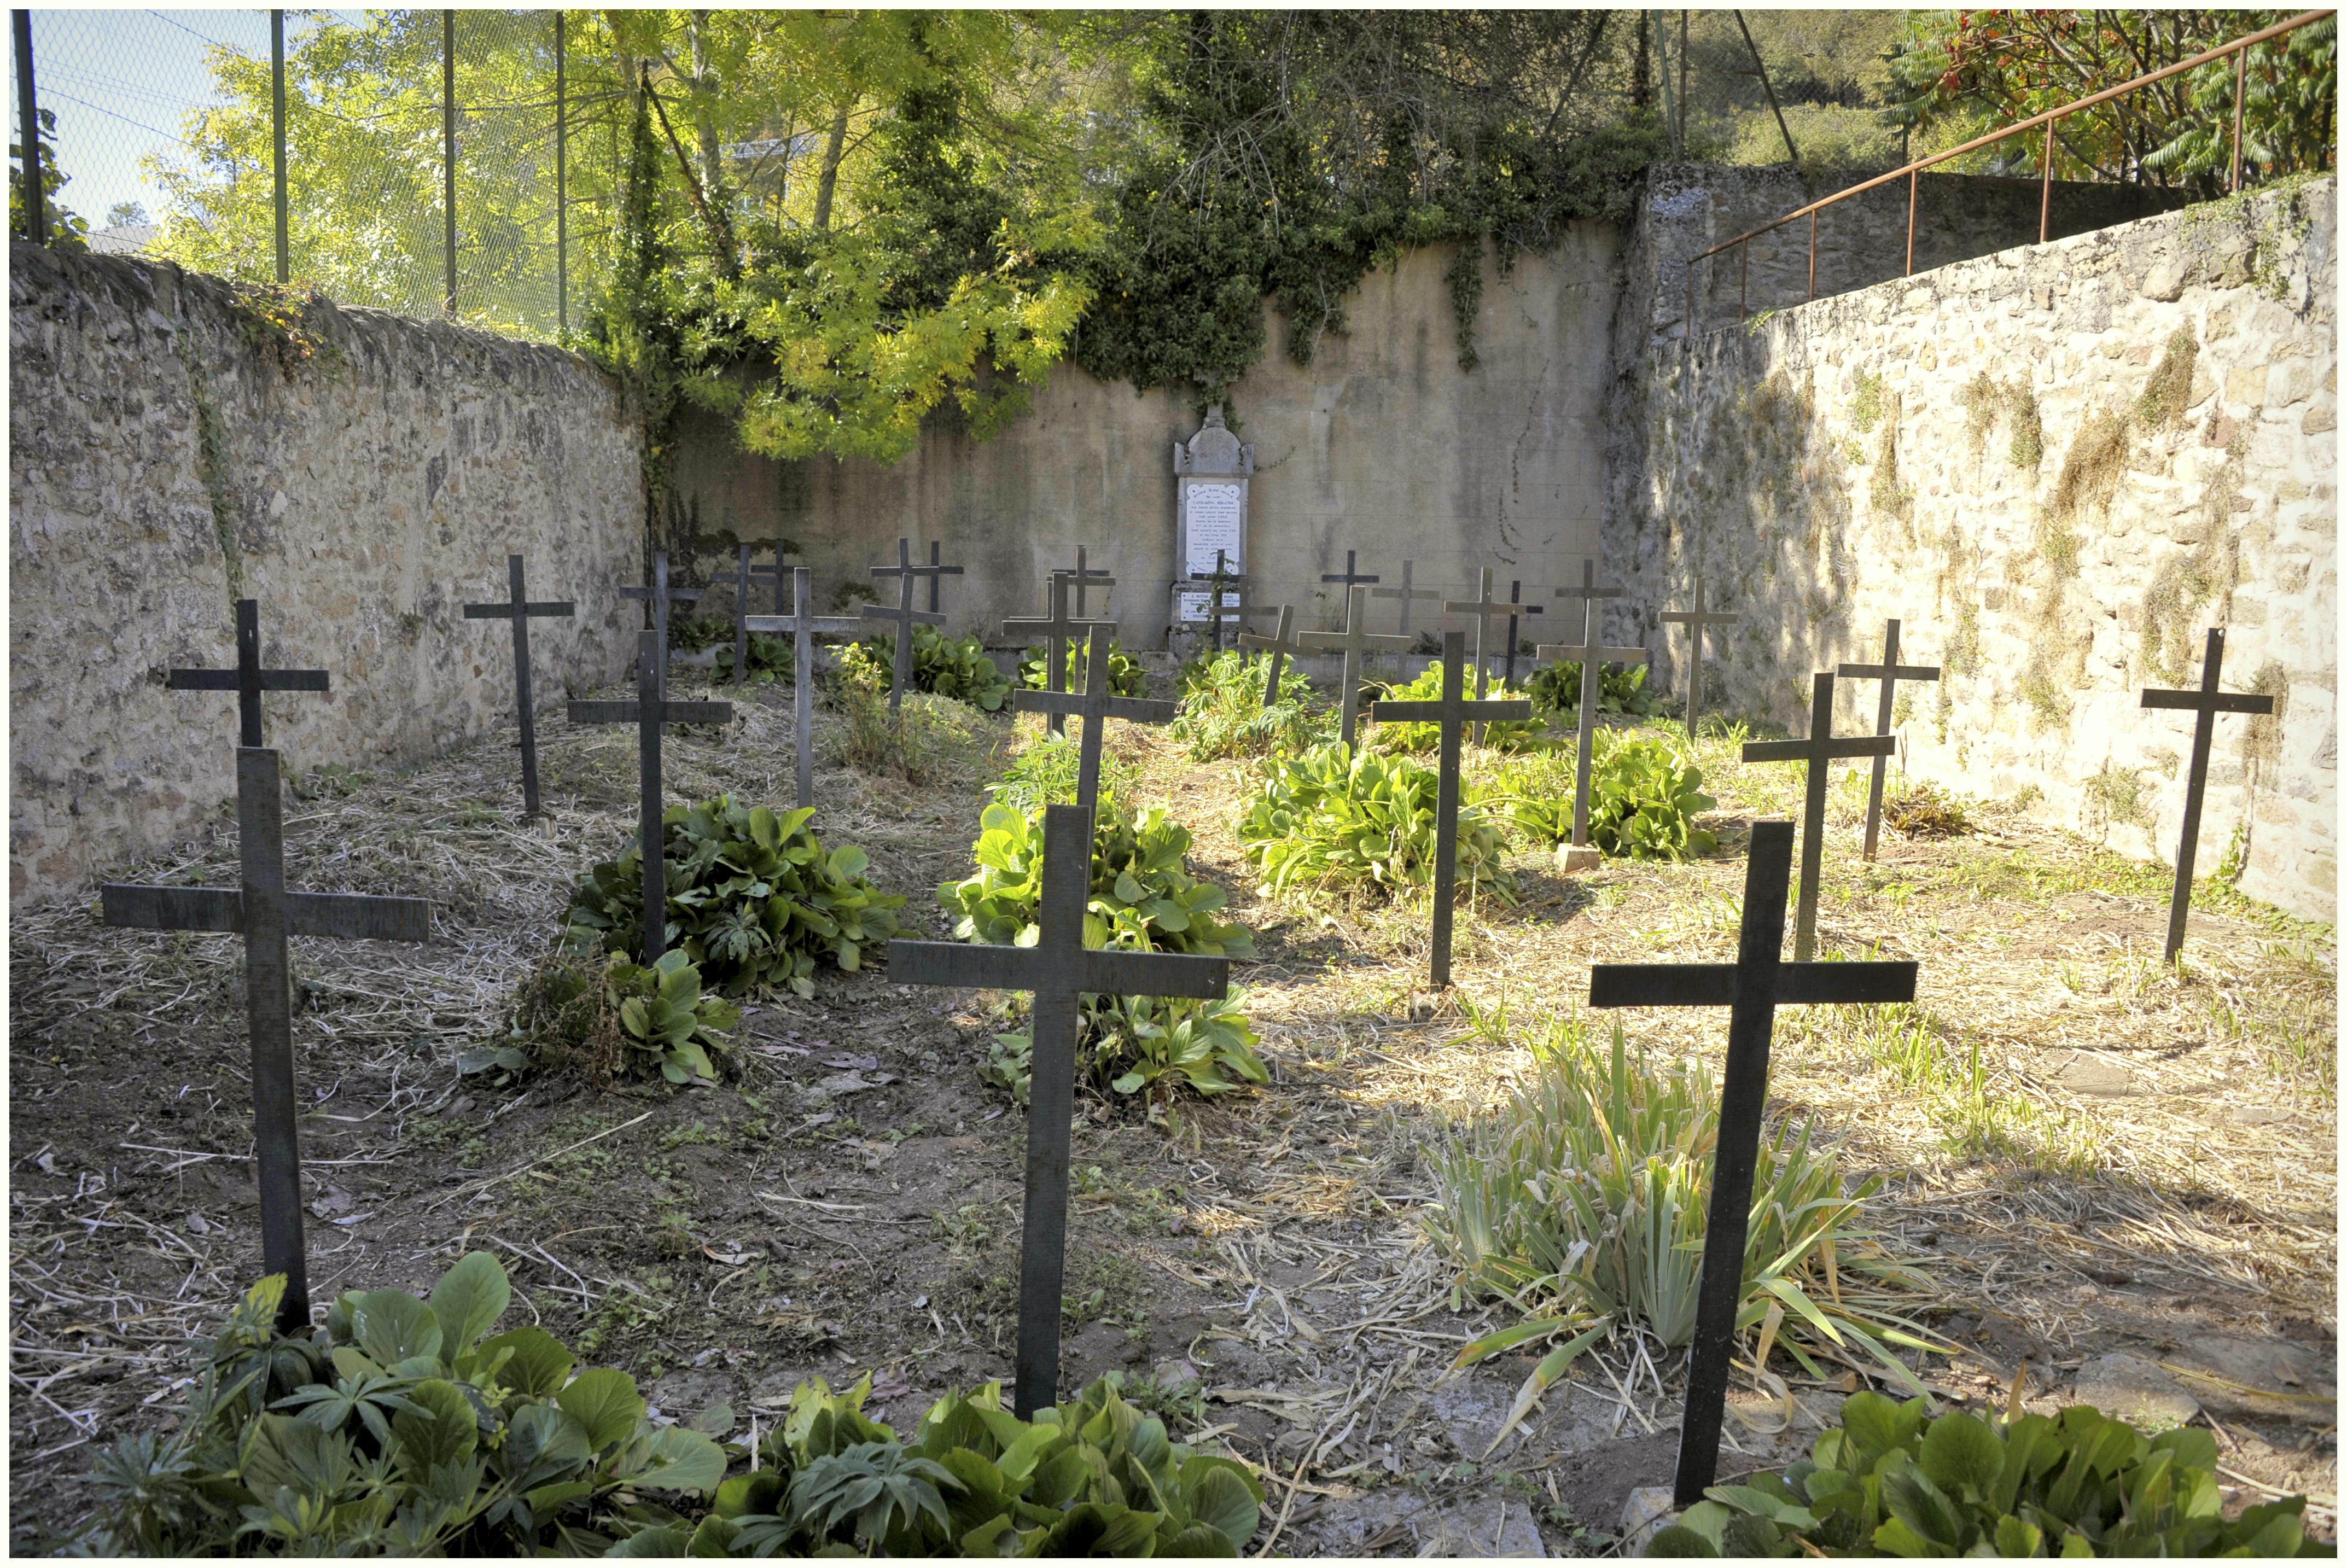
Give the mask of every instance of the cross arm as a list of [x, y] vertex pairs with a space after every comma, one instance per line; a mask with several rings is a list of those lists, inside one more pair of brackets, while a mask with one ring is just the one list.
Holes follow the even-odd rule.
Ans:
[[1911, 682], [1935, 682], [1941, 678], [1941, 667], [1910, 666], [1897, 666], [1868, 665], [1843, 663], [1837, 666], [1837, 676], [1861, 679], [1889, 679]]
[[1785, 962], [1778, 965], [1776, 1000], [1781, 1005], [1845, 1004], [1912, 1002], [1915, 993], [1919, 964], [1911, 960], [1860, 962]]
[[1129, 949], [1100, 948], [1082, 951], [1075, 989], [1081, 991], [1123, 996], [1153, 996], [1221, 999], [1227, 995], [1229, 960], [1225, 958], [1144, 952]]
[[1510, 613], [1522, 613], [1522, 607], [1494, 600], [1444, 600], [1440, 608], [1445, 614], [1480, 615], [1488, 619]]
[[1006, 636], [1021, 631], [1043, 632], [1062, 631], [1072, 638], [1095, 630], [1105, 631], [1112, 637], [1118, 633], [1120, 622], [1086, 619], [1011, 618], [1001, 621]]
[[[575, 614], [575, 603], [571, 601], [527, 601], [518, 607], [520, 614], [530, 617], [569, 618]], [[465, 619], [473, 620], [507, 619], [516, 612], [517, 607], [510, 601], [481, 604], [468, 603], [463, 606]]]
[[1890, 756], [1897, 753], [1898, 743], [1895, 735], [1871, 735], [1868, 736], [1830, 737], [1820, 741], [1747, 742], [1744, 745], [1740, 760], [1747, 762], [1818, 761], [1873, 756]]
[[[622, 599], [640, 600], [650, 600], [660, 596], [655, 589], [624, 585], [618, 591]], [[671, 601], [696, 602], [703, 594], [703, 589], [670, 588], [664, 597]]]
[[1341, 583], [1348, 585], [1358, 583], [1378, 583], [1380, 578], [1376, 574], [1354, 574], [1336, 573], [1321, 575], [1320, 580], [1326, 583]]
[[[241, 690], [240, 671], [233, 670], [191, 669], [171, 669], [167, 673], [166, 689], [187, 691], [237, 691]], [[258, 671], [258, 687], [263, 691], [325, 692], [329, 690], [327, 671], [264, 670]]]
[[[1308, 631], [1298, 634], [1298, 641], [1305, 648], [1316, 651], [1340, 652], [1347, 651], [1356, 640], [1344, 633]], [[1365, 651], [1406, 651], [1415, 640], [1409, 637], [1395, 634], [1363, 634], [1358, 639]]]
[[708, 723], [719, 724], [731, 723], [734, 715], [733, 705], [729, 702], [698, 701], [667, 701], [662, 705], [662, 723], [669, 724]]
[[[766, 616], [746, 616], [742, 623], [747, 630], [771, 634], [794, 633], [800, 628], [797, 617]], [[850, 634], [861, 629], [860, 619], [846, 617], [807, 617], [805, 622], [806, 630], [812, 632]]]
[[1370, 705], [1370, 719], [1376, 723], [1411, 722], [1440, 723], [1454, 711], [1461, 719], [1475, 721], [1529, 721], [1532, 715], [1530, 700], [1498, 700], [1463, 701], [1451, 707], [1439, 701], [1378, 702]]
[[2141, 705], [2144, 709], [2198, 710], [2205, 705], [2214, 712], [2269, 714], [2275, 709], [2272, 696], [2265, 694], [2219, 692], [2205, 695], [2198, 691], [2177, 691], [2154, 689], [2142, 692]]
[[[1179, 706], [1174, 701], [1112, 697], [1105, 702], [1105, 716], [1138, 723], [1155, 724], [1171, 723], [1177, 715]], [[1056, 692], [1021, 689], [1012, 692], [1013, 710], [1083, 717], [1086, 713], [1086, 696], [1080, 692]]]
[[[1601, 964], [1593, 966], [1589, 1006], [1595, 1009], [1732, 1005], [1736, 999], [1737, 967], [1730, 964], [1679, 963], [1676, 964]], [[1912, 1002], [1919, 967], [1913, 960], [1880, 962], [1788, 962], [1778, 965], [1775, 1005], [1797, 1005]]]
[[1642, 647], [1579, 646], [1540, 644], [1536, 646], [1536, 657], [1553, 661], [1583, 662], [1593, 660], [1599, 662], [1645, 662], [1651, 658], [1649, 651]]
[[[296, 892], [284, 897], [289, 935], [424, 942], [430, 935], [430, 901], [420, 898]], [[108, 884], [100, 888], [103, 923], [109, 926], [153, 929], [240, 933], [246, 927], [241, 889]]]
[[888, 608], [867, 604], [861, 610], [861, 619], [897, 620], [938, 625], [945, 624], [948, 618], [943, 613]]
[[[1740, 619], [1738, 615], [1717, 612], [1674, 611], [1662, 613], [1658, 618], [1661, 622], [1694, 625], [1722, 625], [1735, 623]], [[1840, 672], [1846, 674], [1853, 672], [1854, 666], [1843, 666]]]
[[895, 939], [887, 944], [887, 966], [889, 979], [897, 983], [1000, 989], [1032, 989], [1043, 969], [1042, 957], [1036, 948], [995, 945]]

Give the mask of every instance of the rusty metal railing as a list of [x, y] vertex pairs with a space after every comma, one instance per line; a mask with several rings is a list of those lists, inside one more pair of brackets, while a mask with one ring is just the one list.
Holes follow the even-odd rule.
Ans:
[[1747, 319], [1748, 242], [1806, 215], [1809, 220], [1807, 299], [1815, 299], [1818, 214], [1820, 210], [1903, 177], [1909, 184], [1905, 275], [1912, 276], [1918, 175], [1925, 169], [2043, 126], [2046, 138], [2042, 164], [2040, 244], [2049, 238], [2054, 129], [2059, 119], [2232, 54], [2236, 66], [2229, 190], [2239, 190], [2247, 50], [2337, 13], [2316, 9], [2095, 94], [2064, 105], [1845, 189], [1687, 259], [1685, 263], [1687, 332], [1695, 331], [1695, 265], [1732, 248], [1739, 251], [1739, 322]]

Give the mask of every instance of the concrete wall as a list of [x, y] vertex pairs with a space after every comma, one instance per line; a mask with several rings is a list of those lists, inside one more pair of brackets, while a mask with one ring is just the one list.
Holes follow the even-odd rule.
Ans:
[[[1572, 578], [1594, 545], [1604, 487], [1604, 377], [1614, 290], [1614, 230], [1578, 223], [1553, 255], [1522, 257], [1506, 279], [1489, 265], [1478, 327], [1479, 369], [1459, 369], [1444, 247], [1410, 252], [1348, 297], [1348, 333], [1323, 338], [1308, 368], [1286, 357], [1276, 319], [1270, 350], [1235, 386], [1227, 412], [1257, 456], [1250, 499], [1250, 549], [1258, 598], [1297, 603], [1301, 626], [1339, 623], [1343, 607], [1317, 581], [1357, 550], [1360, 569], [1394, 583], [1409, 558], [1416, 585], [1471, 598], [1478, 567], [1539, 589]], [[1174, 563], [1173, 444], [1195, 433], [1200, 418], [1186, 398], [1163, 389], [1142, 395], [1062, 365], [1035, 398], [1034, 413], [987, 444], [933, 422], [917, 452], [894, 466], [825, 458], [781, 465], [739, 452], [724, 422], [706, 418], [689, 426], [676, 470], [677, 534], [710, 541], [699, 572], [730, 569], [732, 538], [795, 541], [825, 601], [894, 557], [897, 538], [942, 541], [945, 559], [969, 569], [943, 590], [951, 630], [1002, 643], [1001, 620], [1040, 613], [1047, 570], [1074, 564], [1078, 545], [1119, 577], [1112, 606], [1128, 645], [1164, 646]], [[1374, 605], [1377, 629], [1390, 630], [1399, 609], [1391, 600]], [[703, 602], [730, 613], [730, 594], [719, 589]], [[1553, 620], [1530, 623], [1526, 635], [1556, 630]], [[1418, 606], [1413, 625], [1437, 624]]]
[[[505, 599], [507, 551], [527, 556], [533, 598], [578, 600], [579, 620], [532, 623], [539, 703], [625, 670], [636, 621], [610, 589], [641, 573], [640, 438], [614, 388], [587, 363], [563, 352], [369, 311], [324, 311], [328, 354], [290, 372], [256, 342], [225, 282], [129, 258], [62, 254], [18, 243], [10, 251], [11, 907], [66, 893], [93, 875], [180, 839], [233, 794], [234, 696], [165, 691], [168, 666], [233, 666], [232, 598], [258, 599], [265, 664], [328, 670], [332, 691], [265, 697], [266, 736], [291, 769], [413, 761], [512, 717], [511, 643], [502, 623], [462, 620], [462, 600]], [[200, 451], [207, 404], [222, 440], [213, 464]]]
[[[2336, 918], [2336, 182], [2148, 219], [2075, 239], [2012, 250], [1687, 338], [1625, 300], [1605, 537], [1607, 563], [1632, 589], [1615, 626], [1655, 649], [1663, 685], [1680, 691], [1687, 642], [1655, 614], [1683, 605], [1699, 571], [1743, 618], [1705, 673], [1730, 709], [1782, 719], [1802, 733], [1811, 671], [1878, 659], [1885, 618], [1903, 619], [1906, 661], [1945, 665], [1940, 684], [1908, 688], [1898, 721], [1910, 772], [1977, 795], [2031, 795], [2034, 812], [2143, 856], [2174, 859], [2190, 737], [2188, 716], [2140, 710], [2142, 687], [2197, 684], [2204, 627], [2229, 627], [2224, 685], [2278, 696], [2278, 721], [2220, 717], [2198, 863], [2212, 871], [2246, 828], [2244, 891], [2308, 917]], [[1871, 726], [1876, 687], [1843, 682], [1837, 728]]]

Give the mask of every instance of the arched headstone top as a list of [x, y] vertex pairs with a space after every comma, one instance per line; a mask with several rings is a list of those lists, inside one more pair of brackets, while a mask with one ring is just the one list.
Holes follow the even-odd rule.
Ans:
[[1243, 443], [1225, 425], [1220, 405], [1209, 406], [1200, 429], [1187, 443], [1176, 441], [1174, 447], [1175, 475], [1252, 475], [1255, 453], [1252, 444]]

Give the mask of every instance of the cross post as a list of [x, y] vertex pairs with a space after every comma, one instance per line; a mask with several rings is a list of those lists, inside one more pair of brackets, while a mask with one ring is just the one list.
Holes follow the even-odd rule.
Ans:
[[[1877, 735], [1891, 735], [1896, 682], [1901, 680], [1915, 682], [1937, 682], [1941, 674], [1939, 667], [1902, 666], [1898, 663], [1901, 620], [1887, 620], [1884, 652], [1880, 665], [1840, 664], [1836, 672], [1842, 678], [1877, 679], [1881, 682]], [[1885, 789], [1888, 754], [1879, 754], [1873, 759], [1862, 854], [1867, 862], [1875, 860], [1881, 805]]]
[[1440, 725], [1438, 812], [1430, 972], [1431, 989], [1441, 989], [1450, 983], [1456, 832], [1459, 808], [1461, 730], [1468, 722], [1478, 720], [1529, 720], [1532, 707], [1528, 700], [1469, 701], [1464, 698], [1464, 633], [1454, 630], [1444, 634], [1442, 697], [1438, 701], [1378, 702], [1371, 705], [1371, 723], [1434, 722]]
[[1342, 584], [1348, 591], [1356, 584], [1377, 584], [1380, 579], [1377, 574], [1358, 574], [1356, 569], [1357, 551], [1348, 548], [1345, 572], [1323, 574], [1320, 579], [1325, 584]]
[[900, 598], [897, 609], [889, 610], [867, 603], [861, 610], [862, 618], [896, 620], [894, 669], [888, 708], [892, 722], [899, 716], [902, 698], [911, 667], [913, 626], [917, 623], [942, 625], [946, 618], [940, 613], [917, 611], [913, 607], [914, 582], [917, 576], [925, 574], [928, 569], [914, 567], [909, 555], [909, 539], [900, 537], [898, 566], [869, 569], [875, 577], [897, 576], [900, 581]]
[[726, 702], [670, 702], [665, 699], [663, 671], [658, 656], [657, 632], [640, 633], [638, 668], [639, 697], [635, 700], [574, 700], [569, 703], [569, 719], [573, 724], [636, 723], [639, 728], [640, 772], [640, 844], [642, 851], [645, 938], [642, 964], [652, 965], [665, 949], [664, 835], [662, 823], [661, 731], [665, 723], [729, 723], [734, 715], [733, 704]]
[[1340, 702], [1342, 741], [1348, 749], [1354, 745], [1360, 680], [1365, 655], [1371, 651], [1407, 652], [1412, 641], [1405, 635], [1370, 634], [1366, 631], [1368, 588], [1356, 583], [1348, 590], [1348, 617], [1344, 633], [1304, 632], [1297, 638], [1304, 647], [1314, 651], [1342, 651], [1344, 658]]
[[1072, 583], [1075, 594], [1075, 615], [1080, 620], [1086, 615], [1086, 597], [1089, 588], [1113, 589], [1117, 584], [1115, 578], [1105, 569], [1088, 569], [1086, 548], [1079, 546], [1077, 566], [1073, 569], [1052, 569], [1057, 575], [1068, 577]]
[[1824, 809], [1831, 760], [1864, 756], [1887, 756], [1896, 749], [1896, 740], [1888, 734], [1836, 738], [1831, 735], [1834, 674], [1818, 671], [1813, 677], [1813, 700], [1809, 740], [1745, 743], [1740, 757], [1745, 762], [1803, 761], [1808, 767], [1802, 819], [1800, 886], [1796, 929], [1795, 959], [1805, 962], [1813, 957], [1822, 848]]
[[654, 583], [651, 587], [623, 586], [618, 590], [622, 600], [651, 600], [654, 630], [659, 638], [659, 659], [661, 679], [664, 684], [669, 639], [668, 606], [671, 601], [690, 604], [698, 602], [704, 591], [698, 589], [673, 589], [670, 586], [668, 556], [664, 550], [655, 553]]
[[939, 541], [932, 540], [930, 547], [928, 566], [913, 569], [928, 579], [929, 602], [928, 608], [932, 614], [940, 610], [939, 596], [941, 579], [943, 575], [964, 575], [966, 569], [959, 566], [940, 566], [941, 547]]
[[1290, 635], [1294, 614], [1294, 606], [1283, 605], [1279, 608], [1276, 632], [1269, 638], [1242, 630], [1237, 640], [1240, 648], [1269, 651], [1270, 658], [1264, 705], [1267, 710], [1276, 702], [1284, 663], [1286, 659], [1307, 651]]
[[[1217, 549], [1215, 572], [1197, 580], [1207, 580], [1213, 584], [1207, 618], [1212, 627], [1213, 650], [1217, 657], [1223, 650], [1223, 621], [1228, 620], [1235, 620], [1243, 633], [1253, 616], [1266, 612], [1266, 608], [1251, 604], [1251, 585], [1245, 574], [1228, 572], [1226, 566], [1226, 552]], [[1234, 584], [1237, 587], [1239, 602], [1235, 607], [1225, 607], [1223, 600]]]
[[1444, 613], [1471, 617], [1474, 627], [1472, 654], [1475, 673], [1474, 692], [1476, 700], [1481, 700], [1487, 689], [1486, 634], [1492, 619], [1509, 614], [1508, 607], [1492, 598], [1493, 572], [1490, 568], [1479, 569], [1478, 599], [1471, 600], [1444, 600], [1441, 607]]
[[1089, 811], [1095, 805], [1105, 719], [1114, 717], [1132, 723], [1159, 724], [1173, 723], [1179, 706], [1172, 701], [1119, 697], [1110, 694], [1109, 633], [1113, 628], [1106, 623], [1086, 623], [1091, 626], [1085, 690], [1079, 695], [1050, 691], [1040, 692], [1023, 689], [1013, 692], [1013, 711], [1049, 712], [1056, 721], [1071, 714], [1083, 719], [1077, 803]]
[[2276, 708], [2272, 695], [2224, 692], [2219, 690], [2225, 631], [2212, 627], [2207, 630], [2201, 685], [2196, 690], [2147, 689], [2141, 694], [2142, 708], [2191, 711], [2197, 714], [2164, 958], [2166, 962], [2174, 963], [2181, 951], [2185, 937], [2198, 832], [2212, 747], [2215, 716], [2221, 712], [2270, 715]]
[[1074, 1076], [1081, 995], [1084, 993], [1221, 999], [1227, 995], [1227, 958], [1086, 948], [1082, 939], [1092, 877], [1092, 811], [1083, 804], [1047, 806], [1039, 938], [1033, 948], [892, 939], [887, 949], [887, 975], [897, 983], [1032, 990], [1031, 1061], [1014, 1409], [1023, 1419], [1056, 1402]]
[[521, 756], [526, 814], [533, 817], [540, 814], [534, 729], [534, 712], [527, 621], [531, 616], [569, 618], [576, 612], [572, 601], [527, 602], [524, 588], [524, 559], [520, 554], [508, 554], [509, 601], [467, 604], [462, 607], [466, 620], [510, 619], [512, 624]]
[[[1002, 622], [1007, 637], [1039, 630], [1046, 638], [1046, 692], [1057, 693], [1065, 691], [1068, 647], [1072, 635], [1103, 626], [1113, 635], [1117, 623], [1071, 618], [1068, 612], [1069, 586], [1073, 581], [1081, 597], [1081, 580], [1056, 568], [1050, 576], [1047, 596], [1048, 615], [1040, 618], [1009, 618]], [[1052, 734], [1064, 733], [1064, 712], [1050, 709], [1049, 728]], [[1080, 569], [1083, 560], [1080, 550]]]
[[276, 1323], [285, 1334], [307, 1331], [310, 1317], [300, 1182], [298, 1103], [292, 1055], [288, 937], [296, 936], [424, 941], [429, 938], [430, 907], [426, 899], [291, 892], [284, 886], [281, 753], [259, 744], [259, 692], [328, 690], [324, 671], [266, 671], [259, 667], [256, 600], [238, 600], [239, 670], [171, 670], [167, 683], [176, 690], [237, 690], [245, 700], [237, 759], [240, 886], [235, 889], [111, 884], [100, 886], [102, 924], [145, 929], [241, 933], [245, 939], [246, 1002], [265, 1273], [284, 1275], [287, 1284]]
[[1663, 612], [1658, 619], [1663, 622], [1686, 625], [1691, 640], [1689, 681], [1686, 704], [1686, 727], [1691, 742], [1696, 733], [1696, 714], [1701, 703], [1703, 648], [1706, 627], [1734, 625], [1741, 617], [1706, 610], [1704, 579], [1698, 574], [1694, 582], [1694, 610]]
[[1371, 590], [1374, 598], [1399, 600], [1399, 633], [1407, 638], [1410, 630], [1411, 605], [1413, 600], [1433, 600], [1441, 597], [1432, 589], [1415, 589], [1412, 586], [1413, 562], [1406, 559], [1403, 564], [1401, 587], [1395, 589], [1377, 588]]
[[[1581, 680], [1577, 735], [1575, 802], [1572, 845], [1576, 849], [1588, 849], [1588, 823], [1595, 715], [1604, 664], [1608, 661], [1645, 661], [1649, 656], [1644, 647], [1603, 645], [1600, 633], [1601, 600], [1623, 595], [1621, 588], [1601, 588], [1595, 583], [1594, 561], [1585, 559], [1583, 584], [1553, 589], [1560, 598], [1582, 600], [1584, 605], [1584, 638], [1580, 645], [1539, 645], [1536, 650], [1538, 659], [1580, 663]], [[1568, 856], [1568, 866], [1594, 863]]]
[[1594, 1009], [1727, 1006], [1730, 1012], [1690, 1374], [1676, 1478], [1676, 1506], [1690, 1507], [1714, 1481], [1737, 1317], [1776, 1007], [1790, 1005], [1912, 1002], [1918, 967], [1914, 962], [1782, 962], [1780, 957], [1793, 825], [1780, 819], [1764, 819], [1753, 825], [1736, 963], [1594, 964], [1588, 1006]]
[[734, 574], [711, 578], [711, 585], [730, 584], [735, 588], [733, 683], [738, 690], [745, 685], [746, 674], [748, 601], [751, 589], [757, 578], [767, 574], [752, 567], [750, 545], [737, 542], [737, 565]]
[[774, 546], [774, 559], [773, 565], [753, 565], [747, 569], [751, 576], [758, 579], [773, 579], [774, 593], [774, 613], [778, 616], [784, 614], [784, 587], [788, 576], [782, 561], [784, 551], [784, 541], [777, 539]]
[[[1518, 649], [1519, 618], [1512, 607], [1507, 624], [1505, 664], [1502, 684], [1513, 686]], [[1510, 606], [1519, 605], [1522, 586], [1521, 579], [1511, 581]], [[1522, 613], [1528, 616], [1544, 613], [1544, 605], [1523, 606]]]
[[[747, 630], [772, 634], [789, 632], [794, 636], [794, 661], [798, 807], [813, 807], [812, 752], [813, 632], [852, 636], [860, 627], [860, 619], [846, 617], [815, 617], [811, 612], [811, 569], [805, 567], [793, 568], [794, 612], [792, 616], [750, 617], [743, 621]], [[780, 570], [779, 551], [775, 570]]]

